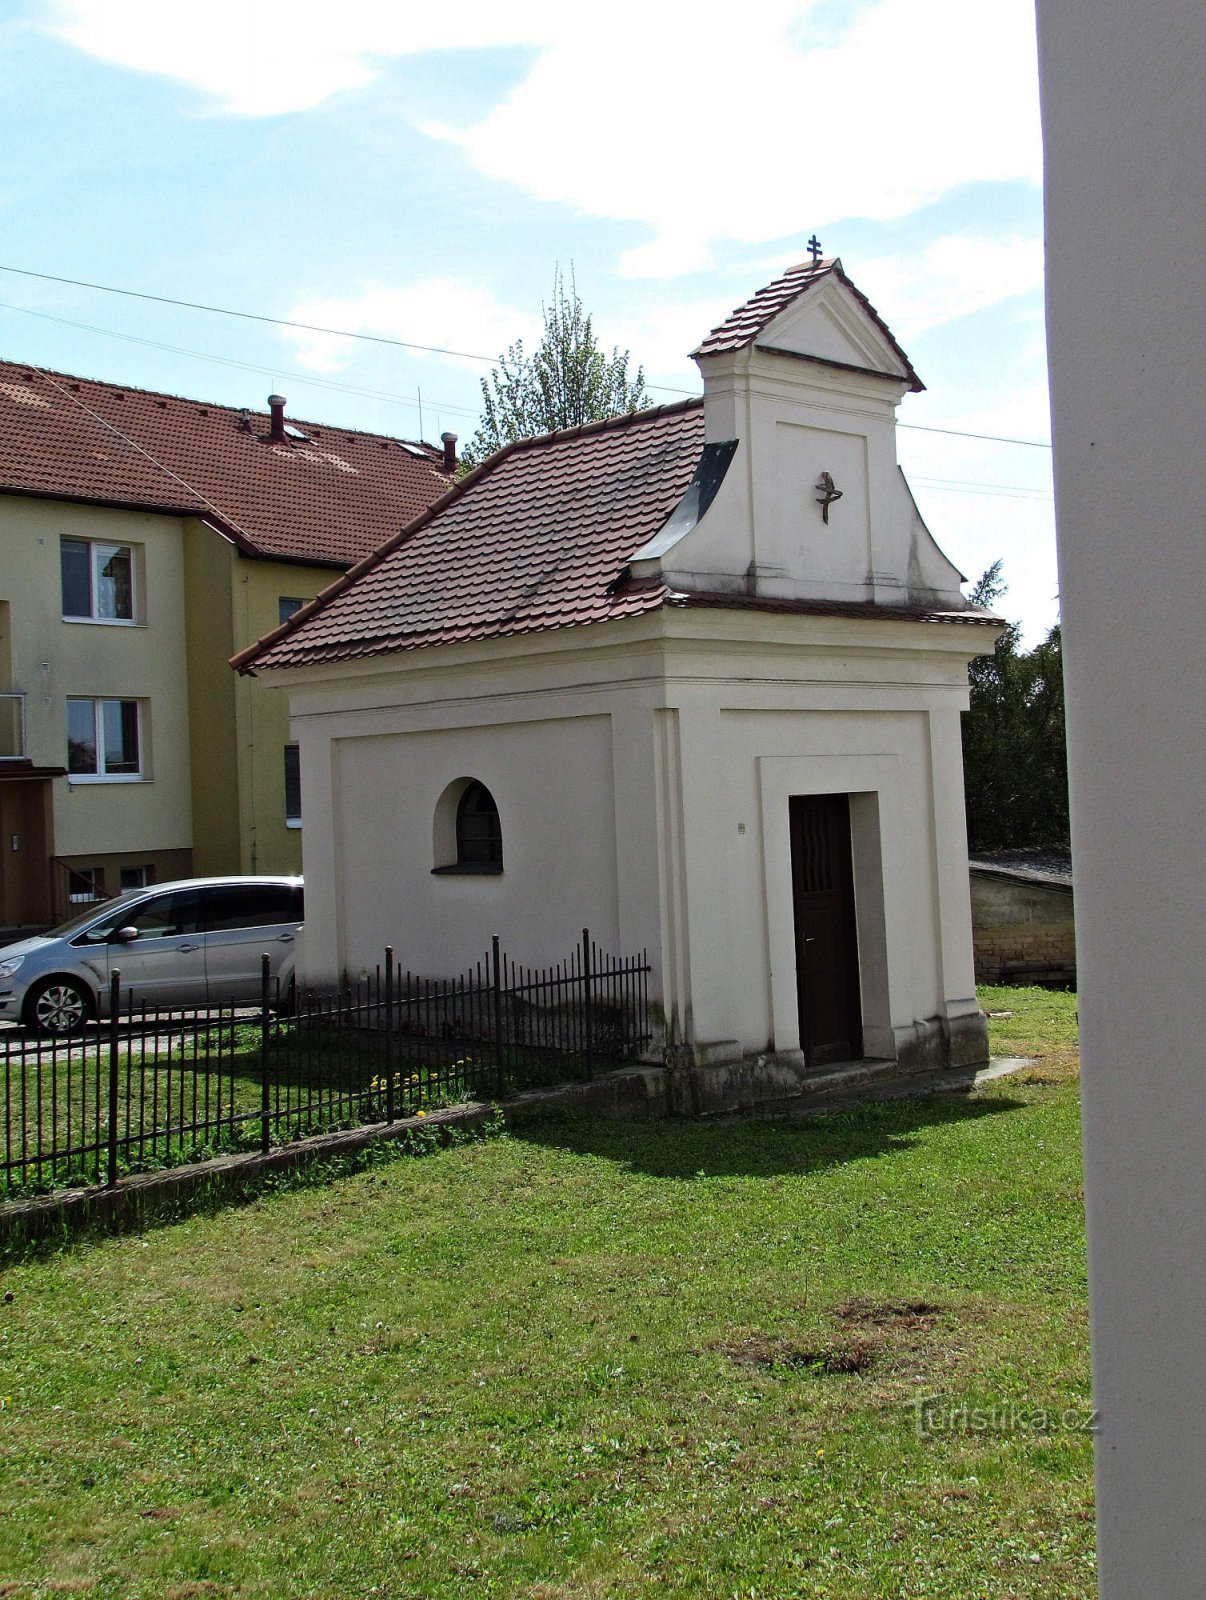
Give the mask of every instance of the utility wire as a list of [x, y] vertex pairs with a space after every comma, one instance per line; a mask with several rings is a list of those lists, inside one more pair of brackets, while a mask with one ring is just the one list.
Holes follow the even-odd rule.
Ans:
[[898, 428], [972, 439], [1052, 450], [1051, 442], [1008, 437], [934, 426], [897, 422]]
[[240, 524], [207, 496], [173, 469], [169, 467], [137, 440], [87, 405], [80, 397], [71, 393], [60, 384], [54, 375], [30, 362], [30, 369], [37, 373], [60, 394], [67, 403], [76, 407], [103, 428], [115, 435], [170, 479], [184, 488], [222, 521], [252, 543], [252, 538]]
[[262, 323], [389, 346], [480, 361], [493, 365], [497, 358], [441, 347], [431, 346], [384, 336], [333, 328], [189, 301], [7, 266], [0, 264], [0, 271], [126, 297]]
[[[0, 309], [60, 325], [90, 332], [137, 345], [271, 377], [295, 379], [300, 383], [354, 396], [381, 400], [421, 411], [421, 401], [398, 393], [318, 377], [297, 371], [252, 363], [146, 338], [0, 301]], [[474, 418], [479, 415], [478, 411], [461, 406], [436, 403], [436, 410]]]
[[[498, 360], [494, 357], [351, 330], [334, 328], [164, 296], [0, 264], [0, 272], [181, 308], [287, 328], [392, 347], [477, 361], [494, 366]], [[1015, 438], [920, 424], [898, 423], [899, 428], [1034, 448], [1051, 449], [1050, 442]], [[693, 397], [699, 392], [662, 385], [649, 385], [650, 390]]]

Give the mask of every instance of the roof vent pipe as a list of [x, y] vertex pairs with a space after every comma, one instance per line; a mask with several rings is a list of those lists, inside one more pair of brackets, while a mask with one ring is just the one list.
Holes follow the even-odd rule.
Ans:
[[450, 473], [454, 472], [457, 467], [457, 458], [456, 447], [458, 440], [458, 435], [451, 432], [445, 432], [440, 436], [443, 447], [443, 470]]
[[286, 443], [285, 422], [285, 413], [286, 397], [276, 394], [270, 394], [267, 401], [270, 411], [271, 419], [269, 436], [272, 443]]

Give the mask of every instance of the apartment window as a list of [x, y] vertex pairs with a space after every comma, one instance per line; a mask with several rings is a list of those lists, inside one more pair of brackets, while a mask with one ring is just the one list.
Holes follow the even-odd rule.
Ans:
[[106, 898], [104, 889], [105, 875], [103, 866], [98, 865], [90, 867], [66, 867], [68, 904], [89, 904]]
[[291, 828], [301, 828], [301, 796], [299, 748], [297, 744], [285, 744], [284, 749], [284, 784], [286, 825]]
[[119, 887], [122, 892], [126, 891], [147, 888], [155, 883], [155, 869], [153, 865], [124, 866], [119, 869]]
[[143, 777], [140, 729], [140, 708], [137, 700], [69, 698], [67, 702], [68, 772], [71, 781], [90, 780], [135, 781]]
[[280, 624], [284, 623], [306, 604], [307, 600], [300, 598], [280, 596], [278, 600], [278, 619]]
[[60, 540], [62, 612], [65, 619], [113, 623], [131, 623], [135, 620], [134, 563], [132, 546], [64, 538]]

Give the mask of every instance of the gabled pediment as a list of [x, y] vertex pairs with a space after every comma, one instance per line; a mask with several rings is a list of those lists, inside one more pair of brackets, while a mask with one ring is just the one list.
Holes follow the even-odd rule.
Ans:
[[906, 356], [879, 320], [870, 314], [856, 295], [834, 274], [801, 295], [760, 331], [753, 348], [760, 350], [770, 349], [891, 376], [910, 386], [918, 380]]
[[875, 309], [844, 272], [839, 259], [793, 266], [734, 311], [706, 337], [692, 355], [703, 364], [709, 357], [753, 349], [767, 350], [886, 377], [917, 391], [924, 388], [909, 359]]

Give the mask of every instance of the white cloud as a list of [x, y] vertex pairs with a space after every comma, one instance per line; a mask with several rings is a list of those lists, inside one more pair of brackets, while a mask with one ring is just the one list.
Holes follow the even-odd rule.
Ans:
[[337, 9], [316, 0], [289, 0], [282, 5], [223, 0], [181, 5], [168, 0], [46, 0], [49, 30], [76, 47], [113, 64], [177, 79], [213, 98], [222, 113], [265, 117], [310, 109], [339, 93], [364, 87], [374, 77], [377, 62], [435, 49], [539, 44], [548, 36], [552, 6], [543, 0], [502, 8], [477, 0], [468, 0], [454, 10], [398, 4], [398, 0], [342, 0]]
[[[354, 294], [340, 297], [302, 296], [285, 315], [288, 320], [411, 341], [452, 351], [494, 357], [521, 337], [529, 347], [540, 338], [543, 325], [539, 317], [508, 307], [479, 286], [453, 278], [432, 278], [401, 287], [370, 283]], [[328, 335], [292, 330], [286, 333], [300, 364], [317, 373], [343, 370], [353, 358], [353, 342]], [[482, 362], [453, 355], [452, 361], [482, 375], [488, 370]]]
[[1043, 282], [1043, 246], [1040, 240], [1014, 236], [995, 238], [967, 235], [947, 235], [936, 240], [918, 254], [860, 260], [857, 269], [859, 287], [878, 308], [884, 308], [895, 333], [905, 340], [1007, 299], [1041, 289]]
[[395, 0], [344, 0], [337, 13], [313, 0], [292, 0], [286, 11], [230, 0], [185, 7], [154, 0], [49, 0], [53, 31], [80, 48], [118, 65], [174, 77], [207, 94], [223, 112], [250, 116], [302, 111], [367, 84], [382, 61], [423, 51], [526, 45], [538, 51], [528, 74], [504, 100], [471, 126], [428, 125], [431, 136], [454, 143], [481, 173], [590, 216], [645, 225], [651, 237], [622, 257], [621, 270], [632, 277], [675, 276], [706, 264], [714, 241], [753, 243], [822, 228], [848, 217], [897, 218], [959, 185], [986, 180], [1039, 179], [1040, 159], [1032, 0], [969, 5], [966, 0], [888, 0], [852, 9], [849, 27], [835, 39], [831, 6], [810, 33], [809, 14], [819, 0], [753, 0], [717, 28], [694, 6], [613, 0], [602, 22], [598, 10], [546, 0], [467, 0], [454, 11], [398, 5]]
[[633, 7], [612, 5], [606, 29], [589, 9], [568, 9], [564, 29], [541, 53], [527, 77], [484, 120], [466, 129], [440, 125], [427, 131], [455, 142], [482, 173], [519, 185], [540, 200], [566, 202], [593, 216], [646, 223], [654, 236], [620, 263], [629, 275], [678, 274], [704, 264], [710, 240], [756, 243], [855, 216], [885, 219], [906, 215], [962, 183], [1041, 176], [1032, 6], [1025, 0], [973, 7], [964, 0], [885, 0], [858, 13], [841, 42], [810, 50], [791, 43], [808, 37], [807, 7], [760, 0], [722, 31], [684, 23], [679, 7], [643, 5], [638, 28]]

